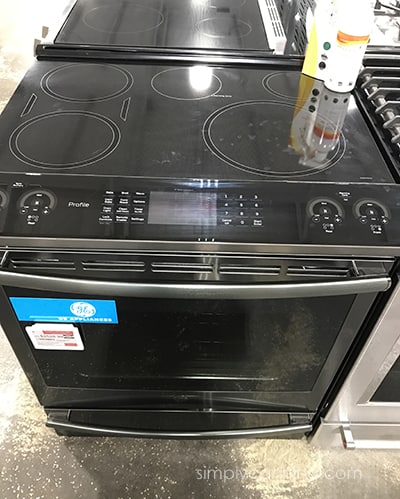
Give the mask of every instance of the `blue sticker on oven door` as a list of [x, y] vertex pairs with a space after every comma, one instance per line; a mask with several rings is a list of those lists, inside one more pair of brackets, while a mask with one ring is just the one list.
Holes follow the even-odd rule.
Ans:
[[116, 305], [115, 300], [83, 300], [35, 298], [14, 297], [10, 297], [10, 301], [19, 320], [24, 321], [57, 322], [99, 323], [118, 324]]

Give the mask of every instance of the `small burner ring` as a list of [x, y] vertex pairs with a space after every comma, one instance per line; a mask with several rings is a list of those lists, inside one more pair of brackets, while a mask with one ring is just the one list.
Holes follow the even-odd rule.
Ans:
[[197, 29], [205, 36], [212, 38], [226, 38], [230, 37], [239, 38], [243, 38], [247, 36], [252, 32], [252, 28], [248, 23], [236, 18], [228, 17], [214, 17], [210, 18], [204, 19], [197, 23]]
[[116, 5], [105, 5], [94, 8], [84, 15], [83, 20], [84, 24], [92, 29], [103, 33], [123, 35], [130, 35], [153, 30], [159, 27], [164, 21], [164, 16], [161, 12], [154, 8], [140, 5], [125, 1], [115, 2]]
[[153, 90], [164, 97], [170, 98], [175, 100], [190, 101], [206, 99], [215, 95], [222, 89], [222, 82], [213, 72], [212, 68], [205, 66], [193, 66], [188, 68], [173, 68], [162, 71], [153, 76], [151, 83]]
[[54, 69], [45, 74], [41, 80], [41, 87], [45, 93], [54, 98], [69, 102], [96, 102], [109, 100], [117, 97], [128, 91], [133, 86], [133, 78], [131, 74], [124, 69], [112, 65], [98, 64], [69, 64]]
[[[284, 100], [296, 101], [298, 92], [299, 82], [300, 77], [298, 73], [291, 71], [286, 72], [276, 72], [268, 75], [263, 78], [262, 83], [265, 90], [274, 95], [286, 99]], [[288, 89], [288, 92], [285, 93], [282, 89]]]

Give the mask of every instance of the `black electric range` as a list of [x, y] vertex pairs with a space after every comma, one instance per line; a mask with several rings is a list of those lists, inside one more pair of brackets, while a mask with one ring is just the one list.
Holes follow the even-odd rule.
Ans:
[[240, 242], [253, 243], [318, 245], [321, 253], [325, 247], [343, 245], [353, 254], [355, 245], [371, 247], [393, 247], [400, 243], [400, 230], [393, 221], [399, 214], [400, 191], [351, 94], [334, 94], [324, 89], [321, 83], [300, 75], [297, 69], [287, 67], [184, 65], [105, 64], [100, 62], [37, 61], [27, 74], [0, 119], [0, 230], [5, 238], [27, 236], [86, 239]]
[[212, 0], [184, 2], [176, 0], [77, 0], [61, 29], [54, 39], [54, 45], [108, 47], [124, 47], [174, 49], [181, 51], [187, 49], [213, 49], [270, 51], [265, 26], [269, 29], [274, 29], [271, 21], [267, 22], [273, 8], [276, 15], [275, 23], [282, 31], [277, 10], [274, 4], [267, 6], [265, 0]]

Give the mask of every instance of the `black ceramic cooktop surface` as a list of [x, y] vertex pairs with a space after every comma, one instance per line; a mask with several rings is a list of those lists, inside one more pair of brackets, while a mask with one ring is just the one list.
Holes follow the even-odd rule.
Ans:
[[348, 94], [335, 94], [325, 91], [315, 80], [301, 79], [297, 71], [266, 68], [234, 67], [141, 65], [37, 61], [27, 74], [0, 118], [0, 172], [152, 177], [157, 178], [209, 178], [227, 180], [260, 180], [276, 179], [339, 182], [393, 182], [388, 169], [352, 97]]
[[82, 45], [151, 47], [198, 49], [235, 49], [268, 50], [268, 44], [258, 2], [258, 0], [202, 0], [198, 1], [162, 0], [78, 0], [57, 37], [55, 43]]

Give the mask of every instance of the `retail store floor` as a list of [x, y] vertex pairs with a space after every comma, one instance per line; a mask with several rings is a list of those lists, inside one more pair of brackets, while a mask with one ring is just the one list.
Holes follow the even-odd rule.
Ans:
[[[214, 498], [218, 499], [251, 498], [400, 498], [400, 451], [374, 450], [345, 451], [341, 449], [327, 450], [318, 449], [303, 440], [208, 440], [188, 441], [61, 437], [45, 426], [45, 416], [2, 331], [0, 329], [0, 499], [22, 498], [70, 499], [75, 497], [89, 499], [150, 498]], [[33, 40], [40, 35], [41, 25], [53, 21], [62, 10], [65, 0], [0, 0], [0, 110], [3, 108], [22, 76], [33, 60]]]
[[61, 437], [45, 426], [45, 416], [1, 329], [0, 332], [0, 499], [57, 499], [83, 498], [88, 499], [126, 499], [131, 498], [162, 499], [213, 498], [218, 499], [305, 498], [398, 499], [400, 495], [400, 451], [368, 450], [319, 449], [303, 440], [152, 440], [119, 438]]

